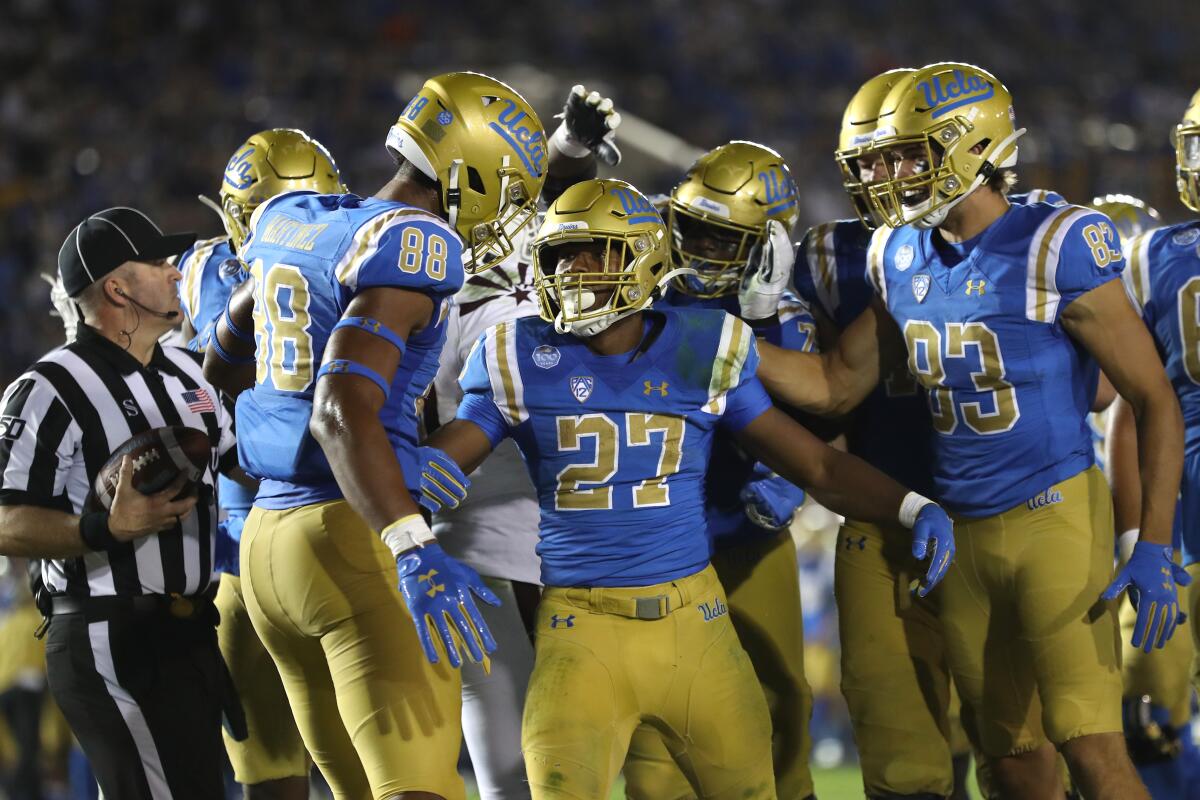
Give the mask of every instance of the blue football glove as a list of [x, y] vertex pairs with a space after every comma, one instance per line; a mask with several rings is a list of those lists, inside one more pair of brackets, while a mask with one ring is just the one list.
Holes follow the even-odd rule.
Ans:
[[215, 552], [213, 570], [236, 576], [240, 576], [240, 562], [239, 557], [240, 537], [245, 521], [245, 517], [238, 515], [228, 517], [218, 524], [214, 545]]
[[456, 509], [467, 495], [471, 482], [455, 462], [438, 448], [423, 446], [418, 448], [417, 456], [421, 474], [421, 495], [417, 502], [432, 513], [445, 509]]
[[1127, 563], [1122, 567], [1111, 584], [1101, 596], [1102, 600], [1114, 600], [1128, 587], [1130, 601], [1137, 613], [1132, 641], [1132, 645], [1148, 654], [1153, 647], [1162, 648], [1172, 635], [1176, 627], [1185, 621], [1187, 615], [1179, 608], [1178, 587], [1190, 585], [1192, 579], [1183, 568], [1174, 562], [1172, 547], [1139, 541]]
[[474, 570], [446, 554], [438, 544], [432, 543], [403, 552], [396, 559], [399, 581], [399, 588], [413, 617], [423, 649], [430, 662], [436, 664], [439, 657], [433, 638], [433, 630], [437, 632], [453, 667], [460, 667], [462, 663], [455, 635], [455, 628], [462, 640], [472, 661], [478, 663], [484, 661], [484, 652], [490, 653], [496, 650], [497, 644], [475, 603], [474, 594], [491, 606], [499, 606], [501, 601], [484, 583]]
[[918, 560], [925, 560], [928, 556], [930, 563], [925, 578], [921, 581], [918, 596], [925, 597], [942, 580], [954, 560], [956, 548], [953, 532], [953, 523], [942, 508], [936, 504], [930, 502], [919, 511], [912, 529], [912, 555]]
[[771, 530], [779, 530], [789, 525], [797, 508], [804, 502], [805, 492], [784, 478], [773, 473], [762, 464], [756, 464], [754, 470], [754, 478], [745, 485], [738, 496], [745, 505], [745, 514], [755, 525]]

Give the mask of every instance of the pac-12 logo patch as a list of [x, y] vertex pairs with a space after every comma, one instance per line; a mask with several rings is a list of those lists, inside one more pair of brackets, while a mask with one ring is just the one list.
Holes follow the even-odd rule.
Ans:
[[914, 259], [914, 249], [911, 245], [905, 244], [897, 250], [894, 259], [895, 265], [898, 271], [903, 272], [910, 268]]
[[578, 402], [583, 403], [589, 398], [594, 388], [594, 378], [591, 376], [574, 376], [570, 378], [569, 384], [572, 395]]
[[912, 288], [913, 294], [918, 303], [922, 303], [927, 295], [930, 287], [931, 277], [926, 273], [920, 273], [913, 276], [912, 281]]
[[532, 352], [532, 360], [537, 367], [544, 369], [551, 369], [559, 363], [561, 358], [560, 352], [557, 348], [550, 345], [538, 345]]

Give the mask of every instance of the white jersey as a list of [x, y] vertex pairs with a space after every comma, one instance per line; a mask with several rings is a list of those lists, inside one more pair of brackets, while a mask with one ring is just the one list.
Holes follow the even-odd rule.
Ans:
[[[510, 438], [505, 440], [470, 477], [472, 483], [467, 499], [457, 510], [435, 514], [432, 529], [447, 552], [487, 576], [540, 584], [540, 561], [535, 551], [540, 515], [534, 489], [518, 450]], [[527, 227], [517, 239], [513, 254], [497, 267], [467, 278], [454, 303], [447, 321], [447, 336], [434, 384], [438, 420], [442, 425], [453, 419], [463, 395], [456, 381], [473, 346], [487, 328], [500, 323], [539, 313], [531, 255], [533, 227]]]

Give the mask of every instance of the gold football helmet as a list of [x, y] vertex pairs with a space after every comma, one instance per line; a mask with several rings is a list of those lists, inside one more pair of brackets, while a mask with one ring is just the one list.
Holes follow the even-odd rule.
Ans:
[[878, 114], [885, 97], [898, 82], [916, 71], [908, 67], [886, 71], [870, 79], [860, 87], [848, 104], [843, 115], [835, 158], [843, 176], [843, 185], [861, 222], [871, 230], [883, 223], [873, 215], [867, 199], [859, 163], [860, 157], [867, 157], [877, 128]]
[[797, 187], [781, 155], [768, 147], [748, 141], [734, 141], [716, 148], [700, 157], [672, 192], [668, 207], [673, 266], [690, 270], [676, 279], [675, 287], [684, 293], [703, 298], [710, 298], [735, 293], [754, 246], [765, 243], [768, 222], [773, 219], [781, 222], [790, 233], [799, 216]]
[[1180, 124], [1175, 127], [1172, 137], [1176, 155], [1176, 166], [1177, 186], [1181, 200], [1185, 206], [1194, 211], [1200, 212], [1200, 90], [1191, 99]]
[[1160, 226], [1163, 221], [1158, 211], [1138, 198], [1124, 194], [1110, 194], [1096, 197], [1089, 203], [1090, 207], [1108, 216], [1114, 224], [1123, 243], [1144, 232]]
[[921, 68], [898, 81], [881, 104], [873, 147], [883, 154], [888, 179], [864, 187], [873, 212], [891, 228], [913, 223], [921, 227], [937, 227], [955, 205], [988, 180], [998, 169], [1014, 167], [1017, 161], [1016, 140], [1026, 131], [1015, 128], [1011, 94], [996, 78], [984, 69], [964, 63], [938, 63]]
[[468, 274], [481, 272], [497, 264], [513, 251], [513, 238], [533, 216], [546, 173], [548, 153], [545, 131], [533, 108], [514, 89], [489, 76], [471, 72], [448, 73], [427, 80], [391, 128], [386, 142], [389, 149], [406, 159], [431, 180], [439, 181], [443, 204], [450, 224], [464, 240], [463, 266]]
[[301, 130], [278, 128], [254, 133], [236, 150], [226, 166], [221, 186], [219, 211], [235, 252], [240, 248], [248, 233], [250, 217], [262, 202], [282, 192], [306, 189], [329, 194], [341, 194], [347, 191], [334, 160], [326, 148]]
[[[610, 179], [593, 179], [573, 185], [554, 201], [533, 241], [533, 256], [542, 318], [553, 323], [559, 332], [592, 337], [618, 320], [650, 305], [657, 289], [679, 272], [670, 268], [670, 253], [664, 221], [647, 198], [627, 182]], [[576, 248], [587, 251], [588, 257], [565, 258]], [[577, 267], [582, 262], [588, 269]]]

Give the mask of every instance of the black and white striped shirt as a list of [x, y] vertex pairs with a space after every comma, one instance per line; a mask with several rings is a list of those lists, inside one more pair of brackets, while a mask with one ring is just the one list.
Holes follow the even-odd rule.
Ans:
[[83, 596], [198, 593], [211, 583], [217, 514], [215, 473], [236, 464], [236, 450], [231, 419], [192, 353], [178, 348], [157, 346], [147, 367], [93, 329], [81, 324], [77, 341], [46, 354], [6, 389], [0, 407], [0, 505], [33, 505], [79, 514], [96, 476], [111, 454], [131, 436], [159, 426], [181, 425], [204, 430], [215, 445], [211, 465], [202, 478], [201, 501], [175, 528], [80, 557], [42, 561], [43, 580], [52, 592]]

